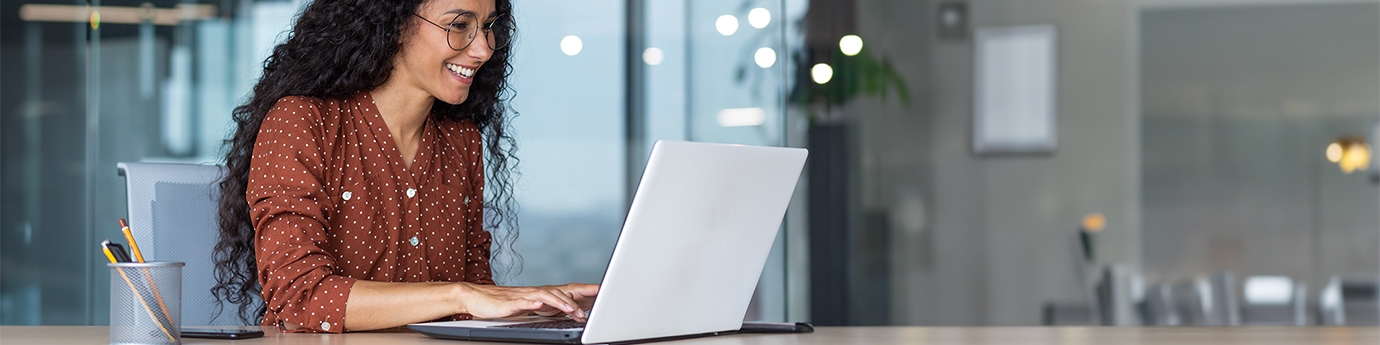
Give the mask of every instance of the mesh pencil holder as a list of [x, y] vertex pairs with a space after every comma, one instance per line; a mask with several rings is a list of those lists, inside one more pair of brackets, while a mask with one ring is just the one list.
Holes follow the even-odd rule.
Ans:
[[148, 262], [146, 263], [107, 263], [111, 269], [110, 344], [180, 344], [182, 267], [186, 264], [181, 262]]

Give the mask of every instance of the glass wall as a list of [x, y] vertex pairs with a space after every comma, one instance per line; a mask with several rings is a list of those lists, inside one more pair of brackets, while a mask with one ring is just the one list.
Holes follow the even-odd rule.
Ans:
[[[1372, 149], [1380, 116], [1380, 23], [1380, 3], [1373, 1], [1295, 1], [1057, 0], [927, 1], [812, 0], [807, 49], [829, 53], [812, 61], [843, 65], [844, 35], [857, 34], [880, 72], [889, 70], [908, 86], [909, 104], [893, 94], [863, 92], [832, 108], [810, 127], [812, 154], [836, 148], [840, 168], [823, 181], [811, 175], [811, 206], [811, 216], [833, 210], [836, 217], [810, 220], [810, 239], [835, 238], [849, 243], [832, 247], [812, 241], [811, 247], [834, 250], [825, 259], [812, 252], [811, 273], [848, 278], [838, 285], [810, 284], [818, 292], [827, 287], [834, 298], [811, 300], [814, 321], [829, 324], [986, 325], [1097, 324], [1120, 325], [1338, 325], [1336, 314], [1354, 303], [1375, 316], [1375, 299], [1366, 294], [1380, 282], [1380, 194]], [[1052, 29], [1053, 81], [1034, 87], [1053, 94], [1054, 149], [984, 154], [975, 147], [978, 106], [991, 79], [982, 79], [978, 67], [992, 67], [976, 53], [983, 44], [1015, 44], [998, 33], [1033, 28]], [[816, 203], [830, 177], [837, 180], [836, 204]], [[1036, 69], [1028, 61], [1003, 65], [1013, 77]], [[844, 261], [832, 268], [818, 262]], [[831, 9], [816, 18], [814, 9]]]
[[1320, 291], [1333, 279], [1373, 277], [1380, 268], [1380, 222], [1375, 168], [1351, 166], [1336, 156], [1337, 163], [1330, 161], [1328, 147], [1336, 144], [1338, 152], [1371, 142], [1380, 108], [1374, 97], [1380, 93], [1380, 16], [1380, 5], [1355, 3], [1300, 6], [1267, 6], [1186, 9], [1172, 8], [1144, 11], [1141, 17], [1142, 100], [1145, 105], [1142, 119], [1145, 274], [1148, 281], [1171, 282], [1224, 270], [1243, 277], [1260, 276], [1287, 277], [1309, 291]]
[[625, 80], [625, 2], [604, 0], [587, 2], [519, 1], [514, 4], [520, 31], [511, 80], [516, 93], [512, 106], [519, 114], [514, 123], [519, 149], [521, 178], [516, 190], [520, 207], [520, 234], [516, 249], [525, 261], [521, 272], [514, 271], [511, 283], [527, 285], [560, 284], [573, 281], [599, 282], [607, 264], [626, 210], [626, 179], [624, 166]]
[[3, 192], [5, 200], [0, 228], [3, 239], [3, 292], [0, 324], [102, 324], [107, 323], [109, 274], [95, 245], [104, 239], [122, 237], [115, 219], [126, 217], [125, 183], [115, 170], [116, 162], [218, 162], [230, 125], [230, 112], [255, 82], [270, 49], [282, 38], [301, 2], [284, 1], [160, 2], [111, 1], [83, 3], [6, 2], [3, 8], [3, 99], [0, 120], [3, 125]]
[[[0, 324], [82, 325], [107, 323], [109, 276], [93, 246], [102, 239], [122, 237], [112, 220], [126, 216], [124, 180], [116, 174], [115, 162], [167, 162], [218, 163], [230, 128], [230, 113], [255, 83], [270, 50], [281, 40], [307, 1], [104, 1], [86, 3], [18, 1], [3, 4], [3, 57], [0, 108], [0, 192], [0, 303]], [[602, 1], [586, 2], [552, 1], [514, 1], [519, 30], [514, 51], [512, 82], [520, 176], [516, 189], [521, 234], [514, 248], [522, 259], [496, 257], [514, 270], [496, 272], [500, 283], [518, 285], [555, 284], [573, 281], [600, 281], [652, 142], [663, 139], [782, 145], [784, 59], [758, 57], [758, 47], [784, 53], [790, 16], [781, 1]], [[748, 318], [785, 320], [785, 261], [778, 243]], [[716, 32], [716, 20], [726, 14], [742, 21], [736, 35]], [[735, 122], [718, 120], [723, 109], [745, 109]]]
[[[1374, 149], [1380, 127], [1380, 1], [1372, 0], [607, 0], [586, 1], [516, 0], [519, 33], [514, 52], [514, 131], [518, 139], [521, 269], [499, 274], [505, 284], [547, 284], [600, 280], [651, 147], [658, 139], [807, 147], [812, 153], [746, 318], [834, 325], [1172, 325], [1279, 324], [1338, 324], [1341, 311], [1362, 304], [1380, 282], [1380, 173]], [[0, 324], [104, 324], [108, 278], [91, 244], [121, 235], [108, 222], [125, 214], [124, 183], [113, 167], [119, 161], [217, 162], [230, 113], [256, 79], [263, 61], [305, 1], [104, 1], [94, 2], [4, 2], [0, 12], [0, 253]], [[1048, 95], [1053, 106], [1052, 149], [995, 153], [978, 150], [974, 142], [979, 99], [991, 99], [978, 69], [1005, 66], [1014, 75], [1035, 70], [1028, 65], [992, 65], [976, 52], [996, 34], [1032, 28], [1051, 33]], [[92, 25], [91, 8], [102, 8], [100, 25]]]
[[[514, 80], [518, 95], [513, 104], [522, 114], [516, 123], [522, 148], [523, 176], [519, 191], [523, 223], [518, 248], [525, 262], [523, 271], [515, 277], [514, 284], [551, 284], [569, 281], [598, 281], [602, 277], [627, 208], [653, 145], [659, 140], [684, 140], [779, 146], [784, 145], [784, 76], [790, 65], [774, 52], [786, 50], [789, 23], [799, 23], [804, 3], [789, 4], [779, 1], [657, 1], [523, 2], [518, 5], [522, 47]], [[746, 318], [750, 319], [784, 321], [787, 313], [785, 243], [790, 227], [784, 225]], [[719, 21], [737, 21], [733, 30], [720, 29]]]
[[[631, 125], [630, 139], [639, 146], [630, 149], [630, 170], [639, 171], [656, 140], [683, 140], [771, 146], [793, 145], [787, 138], [785, 103], [793, 63], [787, 54], [798, 46], [802, 34], [799, 30], [807, 4], [803, 1], [759, 0], [725, 1], [641, 1], [642, 25], [645, 29], [632, 41], [636, 46], [629, 58], [638, 87], [631, 90], [633, 114], [641, 119]], [[788, 235], [803, 232], [799, 225], [787, 221], [779, 233], [747, 317], [751, 320], [786, 321], [791, 306], [800, 309], [804, 302], [788, 302], [788, 289]], [[794, 206], [787, 219], [802, 212]]]

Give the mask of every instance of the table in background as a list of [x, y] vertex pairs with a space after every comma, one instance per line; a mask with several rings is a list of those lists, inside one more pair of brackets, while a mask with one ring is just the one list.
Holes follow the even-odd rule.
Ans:
[[[832, 344], [1124, 344], [1247, 344], [1258, 345], [1281, 344], [1380, 344], [1380, 327], [1064, 327], [820, 327], [812, 334], [739, 334], [666, 342], [679, 345]], [[231, 344], [240, 345], [263, 344], [462, 344], [467, 342], [433, 339], [417, 333], [380, 333], [320, 334], [280, 333], [270, 328], [265, 328], [266, 337], [237, 341], [185, 338], [183, 344]], [[108, 344], [108, 326], [0, 326], [0, 344], [9, 345], [32, 344]], [[475, 342], [479, 344], [496, 344], [489, 342]]]

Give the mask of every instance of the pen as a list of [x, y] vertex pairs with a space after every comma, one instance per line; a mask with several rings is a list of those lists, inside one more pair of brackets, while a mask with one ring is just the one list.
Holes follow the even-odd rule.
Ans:
[[109, 247], [110, 243], [108, 239], [101, 243], [101, 247], [103, 252], [108, 259], [111, 263], [115, 263], [119, 262], [112, 252]]
[[116, 259], [116, 262], [132, 262], [128, 254], [128, 253], [122, 245], [117, 243], [112, 243], [107, 240], [102, 245], [109, 250]]
[[128, 224], [124, 218], [120, 218], [118, 221], [122, 229], [121, 230], [128, 242], [130, 247], [130, 250], [137, 262], [142, 263], [146, 262], [141, 253]]

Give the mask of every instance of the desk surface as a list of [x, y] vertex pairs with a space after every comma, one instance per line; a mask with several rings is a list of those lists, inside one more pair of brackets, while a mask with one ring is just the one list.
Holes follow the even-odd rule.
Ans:
[[[731, 335], [667, 342], [675, 345], [832, 344], [1253, 344], [1380, 344], [1380, 327], [1278, 327], [1183, 328], [1175, 327], [1150, 328], [1136, 327], [819, 327], [815, 333], [777, 335], [749, 334]], [[468, 342], [433, 339], [417, 333], [354, 333], [341, 335], [301, 334], [286, 334], [265, 328], [266, 336], [262, 338], [234, 341], [184, 338], [184, 344], [250, 345], [255, 344], [472, 344]], [[0, 344], [10, 345], [29, 344], [103, 344], [108, 342], [108, 328], [103, 326], [2, 326], [0, 330]]]

